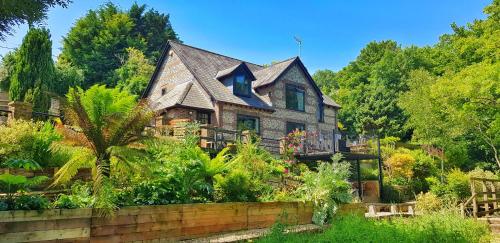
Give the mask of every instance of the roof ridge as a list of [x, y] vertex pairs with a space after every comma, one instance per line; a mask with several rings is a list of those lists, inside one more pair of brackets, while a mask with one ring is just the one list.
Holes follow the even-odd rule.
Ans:
[[183, 91], [183, 92], [180, 96], [177, 102], [178, 104], [182, 104], [182, 103], [185, 99], [187, 95], [191, 89], [193, 85], [193, 82], [189, 81], [188, 81], [186, 85], [186, 87]]
[[238, 61], [251, 64], [256, 66], [263, 67], [263, 65], [261, 65], [246, 61], [232, 57], [218, 53], [204, 49], [197, 47], [196, 47], [182, 43], [181, 43], [177, 41], [172, 40], [168, 40], [168, 42], [170, 42], [181, 45], [188, 47], [205, 52], [216, 55], [232, 59]]
[[277, 62], [273, 63], [270, 65], [266, 67], [262, 67], [264, 68], [260, 70], [256, 70], [255, 72], [259, 72], [272, 67], [276, 65], [281, 64], [285, 62], [293, 60], [298, 58], [298, 56], [295, 56], [290, 58]]

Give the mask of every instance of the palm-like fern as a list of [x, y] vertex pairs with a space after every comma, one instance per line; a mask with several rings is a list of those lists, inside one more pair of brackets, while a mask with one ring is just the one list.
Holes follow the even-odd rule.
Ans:
[[145, 126], [151, 121], [153, 114], [146, 102], [136, 102], [134, 97], [126, 92], [115, 89], [108, 89], [101, 85], [94, 85], [89, 90], [75, 89], [71, 88], [67, 95], [66, 112], [66, 118], [75, 128], [73, 134], [66, 131], [66, 139], [71, 139], [74, 144], [78, 144], [82, 147], [74, 151], [70, 159], [56, 174], [54, 184], [60, 184], [68, 182], [77, 172], [80, 167], [91, 167], [93, 172], [94, 193], [98, 195], [103, 186], [103, 181], [107, 179], [114, 170], [120, 171], [129, 168], [135, 168], [130, 155], [135, 153], [138, 149], [131, 146], [145, 138], [143, 134]]

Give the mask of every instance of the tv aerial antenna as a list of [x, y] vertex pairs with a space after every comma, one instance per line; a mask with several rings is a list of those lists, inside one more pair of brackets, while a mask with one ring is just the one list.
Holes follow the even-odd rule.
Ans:
[[299, 51], [299, 56], [298, 54], [299, 58], [301, 56], [302, 40], [300, 37], [296, 36], [294, 36], [294, 38], [298, 45]]

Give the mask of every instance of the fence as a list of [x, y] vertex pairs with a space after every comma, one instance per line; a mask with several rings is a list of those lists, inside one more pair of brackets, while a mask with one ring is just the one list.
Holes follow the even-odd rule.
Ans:
[[229, 203], [189, 204], [129, 207], [121, 209], [112, 217], [99, 217], [93, 209], [60, 209], [46, 210], [42, 212], [32, 211], [6, 211], [0, 212], [0, 242], [58, 241], [73, 242], [116, 242], [147, 241], [155, 240], [174, 241], [197, 238], [222, 233], [234, 231], [269, 227], [279, 220], [289, 224], [311, 224], [313, 208], [311, 203], [293, 202], [270, 202], [268, 203]]
[[483, 216], [488, 216], [496, 212], [500, 211], [498, 205], [500, 202], [500, 190], [499, 192], [500, 179], [496, 179], [480, 178], [474, 177], [470, 178], [471, 196], [468, 200], [460, 205], [461, 211], [463, 217], [468, 216], [472, 216], [475, 218]]

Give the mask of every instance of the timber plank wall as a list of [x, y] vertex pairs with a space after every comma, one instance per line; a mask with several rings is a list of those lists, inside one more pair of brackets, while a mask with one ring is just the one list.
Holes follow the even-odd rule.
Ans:
[[268, 203], [221, 203], [199, 204], [186, 204], [130, 207], [122, 208], [112, 216], [107, 218], [99, 217], [97, 213], [91, 209], [52, 209], [41, 212], [35, 211], [6, 211], [0, 212], [0, 242], [133, 242], [149, 241], [153, 240], [172, 241], [202, 237], [220, 233], [242, 230], [268, 227], [279, 221], [290, 224], [311, 224], [313, 209], [312, 204], [299, 202], [270, 202]]

